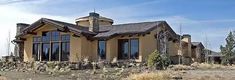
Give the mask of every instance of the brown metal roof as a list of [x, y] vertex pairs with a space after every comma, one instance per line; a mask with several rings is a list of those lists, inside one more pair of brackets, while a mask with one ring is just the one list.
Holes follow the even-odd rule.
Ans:
[[88, 27], [80, 26], [73, 24], [60, 21], [44, 18], [42, 18], [32, 24], [28, 27], [23, 30], [21, 34], [16, 36], [17, 37], [22, 36], [26, 34], [28, 33], [26, 32], [33, 32], [31, 31], [35, 30], [45, 24], [51, 24], [56, 26], [54, 27], [58, 27], [57, 28], [62, 30], [67, 29], [72, 32], [76, 34], [85, 34], [90, 36], [88, 37], [97, 38], [108, 38], [116, 35], [125, 34], [144, 34], [148, 33], [157, 27], [161, 24], [167, 25], [166, 26], [166, 27], [171, 33], [171, 35], [176, 37], [177, 39], [177, 35], [170, 27], [165, 21], [160, 21], [146, 22], [134, 23], [120, 24], [108, 26], [100, 26], [99, 28], [99, 32], [97, 33], [89, 31]]

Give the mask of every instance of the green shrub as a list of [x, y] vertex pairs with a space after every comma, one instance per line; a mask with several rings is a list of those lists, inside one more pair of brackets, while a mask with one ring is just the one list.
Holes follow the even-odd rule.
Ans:
[[169, 57], [165, 54], [161, 54], [156, 50], [148, 56], [148, 62], [147, 60], [148, 66], [149, 67], [155, 67], [157, 69], [164, 69], [169, 65], [170, 61]]

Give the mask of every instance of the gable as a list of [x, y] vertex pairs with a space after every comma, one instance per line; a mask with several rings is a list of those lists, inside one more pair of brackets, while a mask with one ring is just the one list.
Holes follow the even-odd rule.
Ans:
[[28, 27], [24, 29], [21, 33], [22, 34], [16, 35], [16, 39], [17, 37], [21, 37], [28, 34], [36, 34], [35, 31], [42, 29], [42, 28], [47, 26], [48, 30], [51, 29], [48, 27], [53, 27], [53, 30], [57, 30], [63, 32], [71, 32], [77, 35], [85, 35], [87, 36], [97, 34], [92, 32], [91, 32], [86, 29], [88, 28], [86, 28], [72, 24], [59, 21], [49, 19], [43, 18], [40, 19], [32, 24]]

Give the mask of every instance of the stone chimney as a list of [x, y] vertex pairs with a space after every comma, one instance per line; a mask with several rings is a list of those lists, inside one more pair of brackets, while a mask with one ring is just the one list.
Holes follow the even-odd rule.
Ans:
[[17, 29], [16, 27], [17, 31], [16, 29], [16, 35], [19, 35], [21, 33], [23, 29], [29, 26], [29, 24], [23, 23], [17, 23], [17, 27], [16, 25]]
[[191, 41], [191, 35], [187, 34], [184, 34], [182, 37], [182, 41], [184, 41], [188, 43], [188, 47], [187, 54], [188, 52], [188, 57], [191, 57], [192, 50], [191, 49], [191, 44], [192, 46]]
[[89, 31], [96, 32], [100, 31], [99, 30], [99, 14], [94, 12], [90, 12], [92, 13], [89, 13], [89, 20], [90, 26], [89, 27]]

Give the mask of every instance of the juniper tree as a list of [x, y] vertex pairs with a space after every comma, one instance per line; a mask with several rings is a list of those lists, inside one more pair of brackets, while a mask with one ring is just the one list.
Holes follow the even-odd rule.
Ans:
[[235, 46], [235, 33], [231, 32], [230, 32], [225, 40], [226, 40], [226, 45], [224, 46], [221, 45], [220, 47], [221, 51], [221, 53], [223, 56], [222, 60], [222, 64], [229, 64], [227, 63], [232, 64], [232, 59], [233, 59], [235, 55], [234, 56], [235, 52], [234, 50]]

